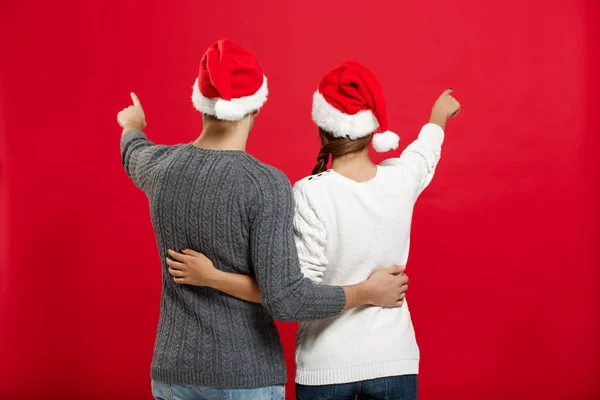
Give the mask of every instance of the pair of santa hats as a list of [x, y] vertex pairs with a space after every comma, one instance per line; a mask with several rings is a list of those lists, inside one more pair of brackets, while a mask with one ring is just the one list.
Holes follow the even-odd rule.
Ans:
[[[312, 117], [316, 124], [336, 137], [346, 137], [352, 139], [367, 137], [377, 130], [382, 132], [373, 135], [372, 143], [376, 151], [383, 152], [398, 148], [399, 136], [387, 130], [387, 112], [382, 89], [375, 75], [360, 63], [346, 60], [325, 75], [313, 97]], [[255, 56], [240, 46], [228, 40], [219, 40], [207, 49], [201, 60], [199, 75], [193, 87], [192, 102], [198, 111], [222, 120], [235, 121], [239, 120], [249, 113], [259, 110], [266, 101], [268, 93], [267, 80], [261, 69]]]

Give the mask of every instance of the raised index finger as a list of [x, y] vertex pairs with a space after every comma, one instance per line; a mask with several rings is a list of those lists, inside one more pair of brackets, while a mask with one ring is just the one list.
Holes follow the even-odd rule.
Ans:
[[142, 108], [141, 103], [140, 101], [135, 93], [131, 92], [130, 95], [133, 102], [133, 105], [136, 107]]

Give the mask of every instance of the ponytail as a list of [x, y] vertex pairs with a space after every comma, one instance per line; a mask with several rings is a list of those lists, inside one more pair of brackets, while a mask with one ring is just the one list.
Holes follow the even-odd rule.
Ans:
[[327, 170], [327, 166], [329, 158], [329, 153], [320, 152], [317, 158], [317, 163], [313, 169], [311, 174], [313, 175], [321, 173]]
[[327, 133], [319, 127], [319, 134], [321, 142], [321, 147], [318, 154], [317, 159], [317, 163], [313, 169], [311, 174], [313, 175], [321, 173], [327, 170], [327, 166], [330, 156], [330, 152], [328, 148], [329, 140]]

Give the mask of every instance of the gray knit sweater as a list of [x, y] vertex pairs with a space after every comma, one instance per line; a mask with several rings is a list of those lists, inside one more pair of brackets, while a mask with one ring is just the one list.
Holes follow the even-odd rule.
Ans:
[[[287, 380], [281, 344], [273, 318], [283, 321], [293, 321], [322, 319], [340, 313], [345, 303], [345, 295], [340, 287], [319, 286], [304, 278], [301, 272], [293, 236], [293, 199], [289, 181], [281, 171], [260, 162], [245, 152], [200, 149], [190, 144], [171, 146], [153, 145], [141, 131], [128, 131], [121, 140], [122, 163], [131, 179], [148, 196], [151, 216], [162, 264], [162, 290], [159, 321], [150, 376], [155, 380], [222, 388], [249, 388], [282, 384]], [[175, 284], [168, 273], [165, 260], [168, 249], [182, 250], [186, 248], [197, 250], [207, 255], [219, 269], [229, 272], [255, 275], [263, 296], [263, 305], [245, 302], [210, 288]]]

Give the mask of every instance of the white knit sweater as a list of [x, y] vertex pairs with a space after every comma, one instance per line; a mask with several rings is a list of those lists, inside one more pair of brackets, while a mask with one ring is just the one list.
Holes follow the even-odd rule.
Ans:
[[[406, 264], [409, 252], [410, 230], [413, 207], [418, 196], [431, 180], [440, 157], [444, 133], [438, 125], [427, 124], [422, 129], [417, 139], [405, 149], [400, 157], [386, 160], [378, 166], [376, 176], [368, 182], [358, 183], [331, 170], [299, 180], [294, 187], [296, 206], [294, 225], [297, 246], [304, 275], [318, 282], [329, 285], [351, 285], [364, 281], [377, 269], [386, 266]], [[419, 354], [407, 301], [402, 308], [359, 307], [329, 319], [300, 324], [296, 344], [297, 383], [308, 385], [322, 385], [352, 382], [382, 377], [418, 373]]]

